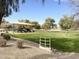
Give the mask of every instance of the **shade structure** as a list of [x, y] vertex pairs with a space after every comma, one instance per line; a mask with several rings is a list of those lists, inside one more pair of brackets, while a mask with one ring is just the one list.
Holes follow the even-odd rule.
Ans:
[[19, 25], [25, 25], [30, 26], [34, 26], [34, 24], [28, 23], [19, 22], [16, 22], [12, 24]]

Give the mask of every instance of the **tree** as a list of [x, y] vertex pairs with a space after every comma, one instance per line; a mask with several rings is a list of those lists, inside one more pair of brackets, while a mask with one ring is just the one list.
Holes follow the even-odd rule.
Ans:
[[12, 25], [8, 25], [5, 27], [9, 30], [12, 30], [13, 26]]
[[55, 20], [50, 17], [48, 17], [45, 21], [44, 25], [43, 23], [43, 28], [48, 29], [53, 28], [55, 24], [54, 25], [55, 21]]
[[2, 23], [10, 23], [4, 19], [2, 19]]
[[79, 29], [79, 0], [69, 0], [70, 3], [74, 11], [73, 17], [75, 21], [74, 20], [74, 24], [72, 28], [76, 30], [77, 29]]
[[60, 27], [64, 30], [66, 30], [72, 28], [72, 27], [74, 23], [74, 22], [73, 18], [68, 16], [65, 16], [61, 18], [59, 22]]
[[76, 16], [76, 19], [79, 15], [79, 0], [69, 0], [70, 4], [74, 11], [73, 18], [75, 18]]
[[40, 29], [41, 27], [39, 23], [35, 21], [34, 21], [30, 23], [34, 24], [35, 29]]
[[[42, 0], [43, 5], [44, 4], [46, 0]], [[58, 4], [60, 4], [61, 0], [58, 0]]]
[[17, 20], [20, 22], [29, 23], [31, 22], [27, 19], [23, 20]]
[[8, 26], [9, 22], [4, 19], [2, 19], [2, 22], [0, 26], [1, 28], [5, 28], [5, 30]]
[[72, 29], [77, 30], [79, 30], [79, 19], [78, 19], [74, 21], [74, 26], [73, 24]]
[[[79, 9], [79, 0], [69, 0], [70, 3], [73, 8], [74, 6], [75, 9]], [[76, 7], [77, 8], [75, 8], [75, 7]]]
[[24, 0], [0, 0], [0, 23], [1, 25], [2, 18], [8, 16], [12, 14], [12, 10], [16, 12], [18, 11], [19, 7], [19, 1], [22, 1], [22, 3], [26, 1]]
[[31, 22], [27, 19], [26, 18], [25, 23], [29, 23]]

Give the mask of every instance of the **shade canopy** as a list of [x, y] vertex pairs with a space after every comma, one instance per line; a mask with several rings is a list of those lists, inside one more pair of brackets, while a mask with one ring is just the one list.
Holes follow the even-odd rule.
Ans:
[[35, 24], [27, 23], [20, 22], [16, 22], [12, 24], [18, 25], [22, 25], [33, 26]]

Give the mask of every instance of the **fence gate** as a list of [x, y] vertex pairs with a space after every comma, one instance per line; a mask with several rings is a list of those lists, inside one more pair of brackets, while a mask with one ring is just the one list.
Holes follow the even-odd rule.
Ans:
[[46, 38], [40, 38], [39, 43], [39, 47], [48, 51], [51, 52], [51, 39], [49, 38], [50, 39]]

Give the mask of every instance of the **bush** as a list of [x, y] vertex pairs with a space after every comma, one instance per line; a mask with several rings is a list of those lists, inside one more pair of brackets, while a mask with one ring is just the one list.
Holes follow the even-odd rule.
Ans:
[[10, 40], [11, 38], [9, 34], [3, 34], [3, 38], [7, 40]]
[[5, 35], [3, 34], [5, 33], [1, 33], [1, 36]]
[[23, 41], [19, 40], [17, 42], [17, 46], [18, 48], [22, 48], [23, 46]]
[[6, 40], [2, 39], [0, 39], [0, 47], [5, 47], [6, 45]]

